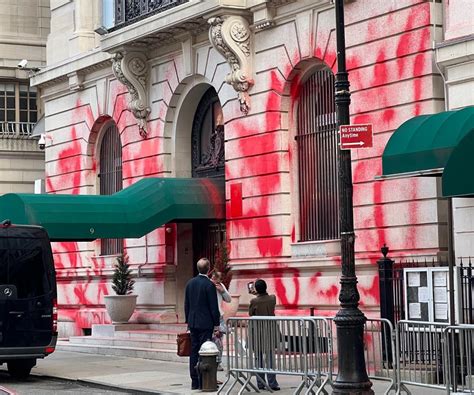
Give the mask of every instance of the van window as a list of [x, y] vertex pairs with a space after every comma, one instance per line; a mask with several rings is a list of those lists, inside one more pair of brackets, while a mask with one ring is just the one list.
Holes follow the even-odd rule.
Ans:
[[17, 290], [18, 299], [28, 298], [32, 298], [44, 295], [50, 292], [51, 286], [48, 273], [45, 269], [45, 262], [47, 262], [47, 256], [48, 250], [43, 247], [44, 239], [21, 237], [22, 238], [8, 237], [0, 240], [0, 283], [14, 285]]

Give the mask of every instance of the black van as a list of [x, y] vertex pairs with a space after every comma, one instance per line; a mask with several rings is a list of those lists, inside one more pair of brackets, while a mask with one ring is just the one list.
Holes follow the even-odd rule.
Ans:
[[50, 242], [47, 233], [43, 228], [35, 226], [13, 225], [8, 221], [4, 221], [0, 226], [0, 364], [7, 363], [9, 374], [16, 378], [24, 378], [28, 376], [37, 358], [43, 358], [54, 351], [57, 339], [57, 294], [55, 270]]

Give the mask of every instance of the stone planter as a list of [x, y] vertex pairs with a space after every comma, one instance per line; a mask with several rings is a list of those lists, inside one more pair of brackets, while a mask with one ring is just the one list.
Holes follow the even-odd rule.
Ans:
[[238, 311], [239, 307], [239, 303], [240, 295], [231, 295], [232, 299], [230, 303], [223, 302], [221, 307], [222, 307], [224, 318], [226, 320], [231, 317], [235, 317]]
[[127, 323], [134, 311], [136, 306], [136, 301], [137, 295], [109, 295], [104, 297], [105, 299], [105, 305], [108, 313], [111, 319], [113, 324]]

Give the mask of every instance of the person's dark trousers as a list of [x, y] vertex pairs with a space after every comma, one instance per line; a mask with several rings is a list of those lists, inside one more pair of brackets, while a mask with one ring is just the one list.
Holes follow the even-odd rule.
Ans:
[[190, 329], [191, 339], [191, 352], [189, 370], [190, 368], [190, 375], [192, 383], [192, 388], [196, 389], [200, 388], [201, 379], [197, 372], [196, 368], [199, 358], [199, 351], [202, 344], [208, 340], [211, 340], [213, 332], [213, 329]]
[[[257, 358], [257, 366], [261, 368], [266, 368], [272, 369], [274, 365], [274, 353], [268, 353], [265, 355], [262, 353], [258, 353]], [[267, 373], [266, 375], [268, 386], [272, 389], [279, 387], [279, 385], [276, 378], [276, 374], [272, 373]], [[257, 387], [260, 389], [264, 389], [265, 387], [263, 383], [265, 383], [265, 374], [261, 373], [257, 373]]]

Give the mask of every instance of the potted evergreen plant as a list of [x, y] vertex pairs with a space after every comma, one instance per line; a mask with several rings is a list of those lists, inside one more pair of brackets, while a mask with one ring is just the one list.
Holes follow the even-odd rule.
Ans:
[[111, 319], [113, 324], [127, 323], [134, 311], [136, 306], [136, 301], [137, 295], [132, 294], [135, 282], [132, 278], [131, 274], [131, 270], [128, 263], [128, 258], [126, 255], [118, 256], [113, 276], [112, 283], [112, 288], [116, 294], [105, 296], [105, 303], [107, 311]]
[[[223, 241], [219, 246], [216, 252], [215, 257], [215, 261], [213, 270], [222, 273], [222, 282], [227, 289], [229, 289], [232, 278], [233, 277], [232, 268], [229, 262], [229, 251], [227, 241]], [[223, 303], [222, 308], [224, 315], [224, 319], [235, 316], [239, 308], [240, 294], [231, 294], [232, 299], [230, 303]]]

